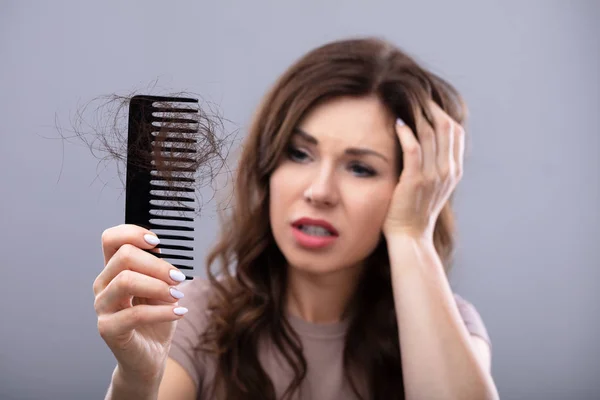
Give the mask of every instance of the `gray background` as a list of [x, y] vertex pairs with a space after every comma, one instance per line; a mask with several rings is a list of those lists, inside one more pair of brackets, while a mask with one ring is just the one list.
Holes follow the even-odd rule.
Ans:
[[[100, 236], [105, 228], [121, 223], [124, 217], [123, 187], [114, 164], [100, 164], [83, 144], [68, 144], [56, 139], [55, 116], [67, 129], [70, 115], [99, 95], [141, 90], [157, 78], [162, 89], [196, 91], [217, 105], [243, 134], [255, 107], [266, 89], [290, 63], [313, 46], [350, 35], [375, 34], [391, 39], [457, 86], [469, 102], [471, 144], [457, 205], [461, 239], [458, 262], [451, 279], [454, 289], [476, 305], [493, 339], [493, 371], [502, 399], [600, 399], [599, 239], [600, 235], [599, 195], [600, 35], [599, 1], [502, 1], [498, 0], [422, 1], [282, 1], [220, 1], [54, 2], [0, 1], [0, 171], [2, 192], [0, 247], [2, 254], [0, 288], [0, 399], [89, 399], [103, 397], [115, 361], [97, 333], [91, 284], [102, 267]], [[213, 203], [198, 222], [199, 259], [213, 242], [217, 225]]]

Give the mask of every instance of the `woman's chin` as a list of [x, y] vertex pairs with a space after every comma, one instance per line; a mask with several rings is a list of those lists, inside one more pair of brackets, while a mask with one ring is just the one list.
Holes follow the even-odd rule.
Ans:
[[298, 272], [314, 274], [318, 275], [323, 274], [327, 274], [341, 270], [343, 266], [337, 266], [331, 257], [327, 257], [323, 255], [290, 254], [290, 256], [286, 257], [289, 267]]
[[348, 270], [352, 269], [352, 265], [357, 263], [340, 263], [340, 257], [333, 255], [322, 255], [314, 254], [310, 255], [302, 254], [294, 254], [286, 257], [290, 269], [297, 273], [314, 275], [317, 276], [321, 275], [322, 276], [339, 273]]

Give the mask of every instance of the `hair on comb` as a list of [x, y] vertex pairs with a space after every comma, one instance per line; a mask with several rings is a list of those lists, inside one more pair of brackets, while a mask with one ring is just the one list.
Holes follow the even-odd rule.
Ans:
[[[196, 155], [199, 137], [198, 100], [193, 98], [138, 95], [131, 98], [129, 105], [126, 172], [125, 224], [137, 225], [153, 231], [162, 242], [157, 246], [161, 252], [151, 254], [171, 262], [173, 266], [183, 270], [193, 271], [194, 214], [196, 203], [194, 193], [198, 164]], [[186, 279], [194, 279], [190, 276], [186, 274]]]

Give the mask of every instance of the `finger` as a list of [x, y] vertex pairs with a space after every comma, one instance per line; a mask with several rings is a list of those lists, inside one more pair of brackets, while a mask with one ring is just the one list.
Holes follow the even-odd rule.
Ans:
[[444, 180], [453, 175], [454, 171], [454, 132], [456, 124], [447, 113], [438, 106], [435, 102], [431, 101], [430, 104], [436, 127], [437, 127], [436, 135], [437, 152], [436, 163], [438, 171], [440, 177]]
[[177, 285], [186, 279], [184, 274], [168, 262], [130, 244], [123, 244], [108, 262], [103, 271], [99, 274], [94, 283], [94, 293], [96, 295], [106, 288], [109, 283], [120, 273], [125, 270], [130, 270], [159, 279], [171, 285]]
[[396, 131], [399, 139], [402, 152], [403, 163], [402, 168], [402, 175], [412, 175], [421, 173], [422, 163], [422, 157], [420, 145], [411, 129], [399, 118], [396, 123]]
[[153, 249], [159, 242], [158, 237], [152, 232], [139, 226], [131, 224], [124, 224], [106, 229], [103, 233], [101, 238], [104, 257], [104, 264], [106, 265], [111, 258], [119, 249], [123, 244], [130, 244], [143, 249]]
[[416, 123], [417, 132], [422, 152], [422, 172], [425, 177], [433, 177], [437, 175], [436, 153], [437, 152], [436, 145], [436, 135], [433, 128], [423, 116], [418, 116]]
[[98, 319], [98, 329], [102, 337], [106, 339], [125, 334], [135, 329], [144, 325], [150, 324], [172, 322], [180, 319], [188, 312], [187, 308], [176, 305], [149, 305], [141, 304], [123, 310], [116, 313], [101, 315]]
[[454, 131], [453, 156], [455, 167], [455, 174], [457, 178], [462, 177], [464, 161], [465, 139], [465, 131], [463, 127], [459, 125], [457, 125]]
[[109, 283], [105, 290], [101, 291], [96, 297], [94, 306], [98, 314], [107, 313], [113, 313], [131, 306], [131, 301], [132, 297], [136, 297], [153, 300], [163, 303], [175, 303], [183, 297], [183, 293], [161, 280], [129, 270], [125, 270]]

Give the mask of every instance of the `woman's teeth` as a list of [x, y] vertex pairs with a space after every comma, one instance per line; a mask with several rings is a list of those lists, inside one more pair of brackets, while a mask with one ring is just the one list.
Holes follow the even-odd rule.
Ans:
[[331, 236], [330, 232], [324, 228], [320, 226], [304, 225], [300, 225], [299, 228], [301, 231], [309, 235], [318, 236]]

